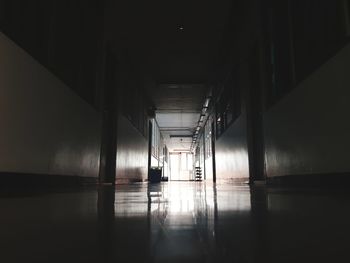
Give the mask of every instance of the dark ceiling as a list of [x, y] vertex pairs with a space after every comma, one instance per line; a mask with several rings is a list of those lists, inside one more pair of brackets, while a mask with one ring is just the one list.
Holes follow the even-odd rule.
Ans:
[[[148, 88], [148, 92], [158, 112], [163, 114], [161, 119], [165, 122], [160, 124], [163, 128], [170, 123], [164, 114], [169, 113], [169, 118], [173, 118], [174, 112], [179, 114], [178, 119], [182, 118], [185, 113], [191, 114], [198, 113], [198, 117], [208, 89], [208, 83], [214, 71], [219, 55], [224, 32], [229, 19], [231, 10], [232, 0], [188, 0], [166, 1], [162, 0], [146, 1], [139, 1], [121, 0], [117, 1], [109, 0], [106, 18], [107, 34], [114, 47], [120, 52], [126, 52], [129, 58], [141, 71], [145, 75], [152, 80], [153, 85]], [[196, 118], [191, 117], [193, 121], [179, 126], [179, 131], [172, 131], [177, 134], [182, 130], [193, 130], [197, 124]]]
[[221, 46], [222, 35], [228, 20], [232, 0], [222, 0], [218, 1], [208, 0], [184, 0], [170, 1], [158, 0], [150, 1], [110, 0], [107, 9], [107, 22], [109, 34], [117, 46], [128, 51], [135, 63], [138, 63], [141, 68], [150, 75], [157, 84], [205, 84], [209, 77]]
[[199, 112], [205, 99], [205, 94], [207, 89], [207, 85], [197, 84], [158, 84], [152, 95], [152, 98], [157, 108], [157, 111], [182, 112]]

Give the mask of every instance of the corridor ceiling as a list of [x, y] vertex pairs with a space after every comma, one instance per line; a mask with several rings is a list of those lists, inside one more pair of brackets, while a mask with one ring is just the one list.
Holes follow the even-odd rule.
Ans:
[[153, 84], [146, 87], [158, 113], [162, 115], [158, 122], [163, 129], [167, 125], [174, 126], [168, 120], [174, 120], [174, 112], [179, 114], [175, 119], [181, 119], [186, 113], [197, 114], [197, 118], [191, 117], [192, 122], [186, 122], [176, 131], [171, 131], [168, 135], [175, 134], [182, 130], [193, 130], [196, 126], [200, 111], [208, 89], [208, 82], [216, 65], [219, 54], [224, 31], [228, 21], [233, 0], [178, 0], [174, 1], [158, 0], [149, 1], [109, 0], [106, 11], [107, 34], [115, 47], [124, 53]]

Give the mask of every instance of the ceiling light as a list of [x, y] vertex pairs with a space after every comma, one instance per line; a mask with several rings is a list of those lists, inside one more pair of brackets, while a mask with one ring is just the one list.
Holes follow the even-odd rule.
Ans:
[[175, 84], [171, 84], [166, 87], [169, 89], [179, 89], [180, 87], [180, 86]]

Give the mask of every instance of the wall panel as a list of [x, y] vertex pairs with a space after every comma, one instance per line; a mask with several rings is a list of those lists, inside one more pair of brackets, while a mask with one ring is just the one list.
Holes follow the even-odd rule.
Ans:
[[349, 72], [350, 64], [350, 45], [343, 49], [334, 57], [320, 68], [268, 111], [265, 115], [266, 168], [268, 177], [291, 175], [342, 173], [350, 173], [350, 164], [348, 154], [350, 147], [350, 122], [348, 121], [350, 109], [349, 99], [350, 95], [350, 76]]
[[221, 136], [216, 142], [215, 150], [216, 170], [216, 176], [218, 180], [225, 179], [223, 180], [232, 179], [247, 179], [248, 181], [249, 175], [248, 150], [247, 144], [247, 140], [246, 119], [243, 115], [236, 120]]
[[118, 122], [117, 154], [116, 177], [116, 182], [142, 181], [147, 179], [148, 167], [148, 141], [131, 123], [131, 122], [122, 115], [119, 115]]
[[0, 172], [63, 175], [71, 175], [89, 177], [98, 177], [100, 150], [100, 120], [96, 111], [24, 51], [6, 37], [0, 33], [0, 135]]

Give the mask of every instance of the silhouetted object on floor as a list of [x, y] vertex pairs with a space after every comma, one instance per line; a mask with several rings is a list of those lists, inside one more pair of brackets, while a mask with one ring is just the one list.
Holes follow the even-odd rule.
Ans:
[[149, 180], [151, 183], [160, 183], [162, 178], [162, 167], [151, 167], [150, 169], [150, 173]]
[[161, 181], [166, 182], [170, 181], [168, 180], [170, 179], [166, 176], [163, 176], [161, 179]]

